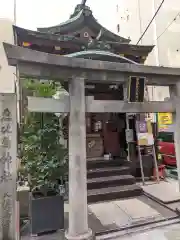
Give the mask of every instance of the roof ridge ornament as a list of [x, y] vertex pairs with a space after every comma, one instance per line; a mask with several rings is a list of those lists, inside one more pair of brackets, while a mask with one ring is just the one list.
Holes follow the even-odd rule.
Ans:
[[82, 0], [80, 4], [77, 4], [74, 10], [74, 12], [75, 13], [71, 14], [70, 18], [72, 18], [76, 16], [77, 16], [78, 13], [85, 10], [85, 11], [90, 12], [91, 12], [90, 8], [87, 6], [86, 5], [87, 0]]
[[86, 5], [87, 0], [82, 0], [81, 5], [84, 6]]

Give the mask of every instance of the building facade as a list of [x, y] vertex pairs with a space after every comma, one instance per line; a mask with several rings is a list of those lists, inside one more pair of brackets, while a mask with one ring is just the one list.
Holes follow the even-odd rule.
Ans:
[[[176, 0], [168, 0], [164, 2], [155, 19], [152, 23], [142, 39], [143, 40], [138, 41], [151, 20], [162, 1], [163, 0], [150, 0], [146, 1], [142, 0], [119, 0], [116, 5], [117, 19], [117, 30], [121, 36], [123, 36], [127, 38], [130, 37], [133, 44], [146, 44], [155, 46], [152, 52], [148, 56], [146, 60], [145, 64], [150, 65], [177, 67], [180, 67], [180, 46], [179, 42], [180, 32], [180, 2]], [[162, 92], [162, 88], [154, 88], [150, 90], [150, 98], [157, 100], [163, 100], [169, 96], [168, 89], [164, 88]]]

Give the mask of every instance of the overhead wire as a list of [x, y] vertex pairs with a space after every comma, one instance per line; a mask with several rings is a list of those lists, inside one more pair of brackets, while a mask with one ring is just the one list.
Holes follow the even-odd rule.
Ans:
[[141, 36], [137, 42], [136, 44], [137, 46], [142, 39], [151, 25], [156, 16], [161, 8], [165, 1], [166, 0], [163, 0], [156, 11], [154, 15], [149, 23]]
[[178, 12], [178, 13], [173, 19], [167, 26], [164, 30], [157, 38], [157, 40], [166, 32], [173, 23], [174, 22], [176, 21], [179, 16], [180, 18], [180, 12]]

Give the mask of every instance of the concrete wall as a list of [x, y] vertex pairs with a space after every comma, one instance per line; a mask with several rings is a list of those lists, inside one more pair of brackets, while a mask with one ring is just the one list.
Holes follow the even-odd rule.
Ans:
[[[163, 5], [158, 14], [143, 38], [140, 44], [149, 45], [155, 45], [155, 48], [148, 58], [145, 64], [152, 65], [156, 65], [178, 67], [180, 66], [180, 46], [179, 42], [180, 36], [180, 17], [171, 25], [159, 39], [157, 39], [163, 32], [170, 23], [180, 11], [180, 1], [176, 0], [166, 0]], [[117, 21], [120, 25], [120, 30], [119, 34], [125, 37], [131, 37], [132, 43], [136, 44], [138, 40], [152, 18], [155, 12], [162, 1], [163, 0], [146, 0], [148, 1], [140, 0], [121, 0], [116, 2], [119, 6], [119, 11], [117, 14]], [[127, 19], [126, 15], [129, 15], [128, 20]]]
[[16, 68], [14, 67], [10, 67], [8, 64], [6, 56], [4, 50], [3, 46], [3, 42], [14, 44], [14, 37], [12, 25], [12, 22], [8, 20], [4, 19], [0, 19], [0, 93], [14, 93], [15, 91], [15, 81], [16, 77], [15, 76], [16, 72]]
[[[154, 65], [174, 67], [180, 67], [180, 41], [179, 43], [180, 35], [180, 17], [177, 18], [165, 32], [165, 30], [168, 26], [173, 20], [180, 10], [180, 0], [166, 0], [163, 5], [150, 27], [139, 44], [148, 45], [155, 45], [154, 49], [147, 59], [145, 64], [150, 65]], [[122, 36], [131, 38], [131, 43], [136, 44], [138, 40], [146, 28], [160, 4], [163, 0], [118, 0], [117, 5], [119, 6], [116, 19], [117, 19], [117, 24], [120, 23], [120, 30], [119, 34]], [[167, 97], [169, 97], [169, 92], [168, 88], [163, 88], [154, 87], [150, 89], [150, 98], [152, 98], [152, 95], [154, 100], [162, 100]], [[159, 36], [162, 34], [161, 38]]]
[[[180, 19], [179, 16], [158, 40], [159, 61], [160, 65], [165, 66], [180, 67], [180, 46], [179, 42], [180, 36]], [[173, 20], [180, 10], [180, 1], [176, 0], [167, 0], [160, 11], [156, 19], [157, 32], [157, 36], [160, 36], [162, 33]], [[159, 4], [160, 0], [156, 0], [156, 8], [158, 4]]]

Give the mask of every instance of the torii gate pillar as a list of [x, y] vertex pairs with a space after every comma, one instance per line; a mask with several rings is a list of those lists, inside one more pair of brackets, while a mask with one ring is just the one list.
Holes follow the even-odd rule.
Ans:
[[85, 110], [85, 92], [84, 79], [80, 78], [75, 78], [70, 81], [69, 86], [70, 107], [69, 128], [69, 228], [66, 234], [66, 238], [70, 240], [83, 240], [90, 239], [92, 235], [92, 231], [88, 227], [88, 218], [87, 195], [87, 179], [86, 156], [86, 133]]
[[179, 191], [180, 193], [180, 111], [178, 99], [180, 98], [180, 80], [176, 85], [170, 86], [169, 91], [170, 89], [170, 97], [175, 99], [176, 106], [176, 110], [174, 114], [173, 113], [174, 117], [173, 117], [174, 119], [174, 141], [175, 145], [176, 159], [178, 175], [178, 179]]

